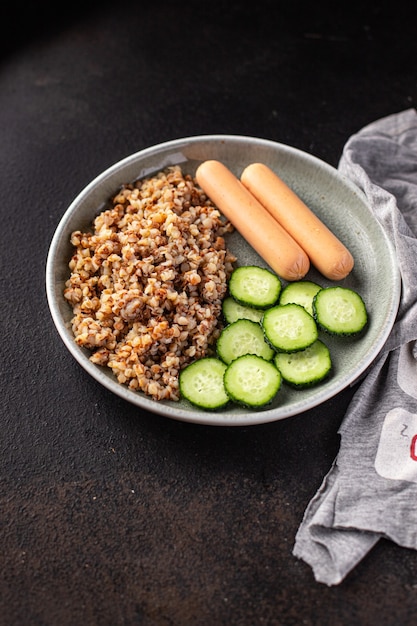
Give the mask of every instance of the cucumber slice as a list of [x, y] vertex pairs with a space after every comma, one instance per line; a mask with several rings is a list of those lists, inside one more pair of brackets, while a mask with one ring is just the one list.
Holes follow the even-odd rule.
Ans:
[[313, 300], [315, 296], [322, 287], [319, 285], [311, 281], [297, 281], [287, 285], [281, 293], [279, 300], [279, 304], [283, 305], [285, 304], [292, 303], [299, 304], [305, 308], [310, 315], [313, 315]]
[[229, 293], [238, 303], [248, 306], [263, 309], [273, 305], [277, 302], [282, 286], [279, 277], [267, 269], [255, 266], [242, 266], [237, 268], [233, 271], [229, 280]]
[[259, 323], [250, 320], [240, 319], [225, 327], [217, 340], [216, 346], [217, 354], [224, 363], [229, 364], [235, 359], [245, 354], [254, 354], [262, 357], [266, 360], [272, 360], [274, 355], [274, 351], [270, 345], [266, 342], [262, 328]]
[[243, 355], [232, 362], [227, 368], [224, 377], [224, 383], [226, 391], [230, 398], [237, 403], [247, 407], [259, 407], [264, 406], [270, 403], [276, 395], [281, 385], [282, 378], [280, 372], [271, 361], [267, 361], [261, 357], [254, 355]]
[[336, 286], [322, 289], [315, 296], [313, 302], [313, 313], [319, 327], [326, 332], [330, 334], [342, 336], [350, 336], [355, 335], [361, 332], [367, 324], [368, 318], [367, 310], [364, 301], [358, 293], [348, 288]]
[[262, 325], [267, 340], [277, 351], [284, 352], [295, 352], [306, 348], [314, 343], [318, 337], [318, 330], [317, 325], [314, 319], [301, 305], [291, 303], [284, 305], [278, 305], [267, 310], [264, 315], [262, 321]]
[[330, 373], [332, 366], [330, 352], [326, 345], [320, 340], [316, 340], [313, 344], [304, 350], [293, 353], [277, 353], [273, 361], [281, 373], [283, 380], [292, 387], [299, 388], [310, 387], [320, 382]]
[[229, 397], [226, 392], [223, 381], [226, 365], [218, 359], [213, 357], [206, 357], [195, 361], [187, 366], [180, 372], [179, 379], [179, 386], [181, 395], [194, 405], [207, 410], [214, 410], [224, 407], [229, 401]]
[[222, 308], [223, 315], [227, 323], [230, 324], [240, 319], [248, 319], [258, 323], [261, 321], [263, 314], [263, 310], [246, 306], [239, 303], [231, 296], [227, 296], [223, 301]]

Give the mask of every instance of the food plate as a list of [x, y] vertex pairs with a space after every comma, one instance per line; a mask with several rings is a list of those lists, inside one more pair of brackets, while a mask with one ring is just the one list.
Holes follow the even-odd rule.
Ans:
[[[61, 337], [68, 350], [88, 373], [106, 388], [141, 409], [178, 420], [209, 425], [227, 426], [256, 425], [294, 416], [323, 403], [350, 385], [362, 375], [381, 350], [392, 328], [398, 309], [401, 286], [394, 250], [382, 227], [372, 214], [365, 197], [359, 189], [334, 168], [317, 158], [292, 147], [264, 139], [235, 135], [203, 135], [170, 141], [142, 150], [116, 163], [92, 181], [75, 199], [62, 217], [51, 243], [46, 266], [46, 291], [52, 318]], [[332, 375], [327, 381], [307, 390], [292, 390], [283, 384], [273, 403], [262, 409], [255, 410], [232, 406], [215, 413], [197, 409], [184, 401], [156, 401], [117, 382], [110, 369], [93, 364], [89, 359], [89, 352], [76, 345], [70, 326], [72, 311], [63, 294], [65, 282], [69, 276], [68, 263], [72, 253], [70, 235], [75, 230], [88, 230], [93, 219], [122, 184], [153, 174], [171, 165], [180, 165], [184, 172], [194, 174], [198, 164], [207, 159], [216, 159], [224, 163], [238, 176], [247, 165], [253, 162], [262, 162], [272, 168], [317, 214], [349, 248], [355, 258], [355, 267], [351, 274], [338, 284], [357, 290], [366, 302], [369, 314], [369, 325], [364, 336], [342, 340], [326, 336], [325, 340], [331, 352], [334, 366]], [[230, 236], [227, 245], [237, 257], [239, 265], [254, 264], [265, 267], [265, 263], [236, 231]], [[327, 287], [330, 282], [312, 268], [306, 278]]]

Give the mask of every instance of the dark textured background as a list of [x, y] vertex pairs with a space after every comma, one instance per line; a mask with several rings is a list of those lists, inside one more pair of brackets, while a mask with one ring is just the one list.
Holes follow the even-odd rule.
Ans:
[[48, 246], [61, 216], [78, 192], [101, 171], [131, 153], [159, 142], [190, 135], [213, 133], [247, 134], [286, 143], [311, 153], [336, 166], [348, 136], [375, 119], [417, 105], [417, 39], [414, 19], [396, 3], [388, 9], [379, 2], [357, 8], [350, 3], [310, 4], [260, 0], [250, 5], [232, 1], [139, 3], [87, 2], [77, 13], [72, 5], [14, 3], [1, 9], [0, 114], [1, 227], [0, 232], [1, 345], [0, 500], [0, 626], [100, 626], [137, 625], [152, 626], [355, 625], [414, 625], [417, 602], [417, 554], [382, 540], [341, 585], [332, 589], [314, 582], [310, 567], [292, 557], [294, 538], [304, 512], [337, 453], [339, 441], [337, 431], [354, 389], [301, 416], [259, 427], [214, 428], [181, 423], [142, 412], [101, 388], [67, 353], [52, 323], [45, 298], [44, 273]]

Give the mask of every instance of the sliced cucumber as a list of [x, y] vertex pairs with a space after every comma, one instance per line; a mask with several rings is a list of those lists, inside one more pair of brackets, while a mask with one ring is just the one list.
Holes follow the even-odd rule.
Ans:
[[260, 323], [263, 315], [263, 310], [246, 306], [239, 303], [231, 296], [227, 296], [223, 301], [222, 308], [223, 315], [227, 323], [232, 323], [240, 319], [248, 319]]
[[278, 303], [282, 305], [292, 303], [299, 304], [305, 308], [310, 315], [313, 315], [313, 300], [315, 296], [321, 288], [321, 286], [311, 281], [297, 281], [287, 285], [281, 293]]
[[361, 332], [367, 324], [368, 318], [367, 310], [364, 301], [358, 293], [348, 288], [337, 286], [322, 289], [315, 296], [313, 302], [313, 313], [319, 327], [326, 332], [330, 334], [342, 336], [355, 335]]
[[288, 352], [295, 352], [306, 348], [314, 343], [318, 337], [318, 330], [317, 325], [314, 319], [301, 305], [292, 303], [284, 305], [278, 305], [267, 310], [264, 315], [262, 321], [262, 325], [266, 337], [268, 341], [277, 351]]
[[229, 364], [235, 359], [245, 354], [254, 354], [262, 357], [266, 360], [272, 360], [275, 352], [265, 339], [264, 333], [260, 324], [251, 320], [244, 319], [240, 319], [225, 327], [222, 331], [217, 341], [216, 346], [217, 354], [224, 363]]
[[255, 266], [242, 266], [235, 269], [232, 273], [229, 282], [229, 293], [238, 303], [248, 306], [263, 309], [273, 305], [277, 302], [282, 286], [279, 277], [268, 269]]
[[273, 361], [281, 373], [283, 380], [293, 387], [300, 388], [310, 387], [320, 382], [330, 373], [332, 366], [331, 358], [329, 350], [325, 344], [320, 340], [316, 340], [313, 344], [304, 350], [293, 353], [277, 353]]
[[227, 393], [232, 400], [239, 404], [249, 407], [259, 407], [264, 406], [270, 403], [276, 395], [281, 385], [281, 374], [274, 364], [256, 355], [244, 355], [234, 360], [228, 367], [224, 375], [224, 385]]
[[180, 394], [194, 405], [207, 410], [214, 410], [224, 407], [229, 401], [229, 397], [225, 390], [223, 379], [226, 368], [226, 364], [214, 357], [206, 357], [195, 361], [188, 365], [180, 372], [179, 379]]

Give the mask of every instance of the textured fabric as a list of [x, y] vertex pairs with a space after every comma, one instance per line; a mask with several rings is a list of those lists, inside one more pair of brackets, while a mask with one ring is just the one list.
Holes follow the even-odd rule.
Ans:
[[417, 112], [412, 109], [375, 121], [347, 140], [338, 169], [364, 191], [374, 214], [384, 227], [395, 248], [402, 280], [402, 291], [398, 314], [391, 333], [383, 349], [365, 376], [353, 398], [340, 428], [341, 442], [338, 456], [316, 495], [309, 504], [295, 539], [294, 555], [306, 561], [312, 568], [317, 581], [330, 585], [339, 584], [380, 538], [385, 537], [401, 546], [417, 549], [417, 329]]

